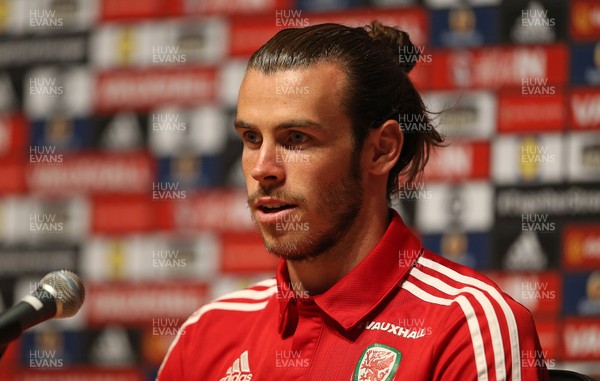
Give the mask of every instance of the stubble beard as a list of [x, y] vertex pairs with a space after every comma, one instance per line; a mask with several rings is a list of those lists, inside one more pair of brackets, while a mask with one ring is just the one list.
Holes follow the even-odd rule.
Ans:
[[[322, 255], [338, 243], [349, 231], [355, 222], [363, 203], [363, 193], [358, 157], [353, 157], [347, 174], [339, 185], [326, 188], [318, 189], [316, 193], [322, 195], [320, 203], [315, 209], [319, 211], [325, 223], [326, 229], [317, 232], [309, 225], [306, 231], [285, 232], [277, 231], [275, 226], [265, 226], [266, 231], [260, 228], [266, 250], [277, 257], [290, 261], [311, 261]], [[289, 200], [305, 201], [304, 197], [284, 195], [276, 191], [271, 192], [263, 189], [249, 197], [249, 204], [251, 199], [262, 196], [271, 196]]]

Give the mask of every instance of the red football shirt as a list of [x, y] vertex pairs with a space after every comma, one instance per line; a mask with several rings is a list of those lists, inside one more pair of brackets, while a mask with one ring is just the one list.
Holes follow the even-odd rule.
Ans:
[[325, 293], [317, 296], [299, 295], [292, 291], [285, 260], [279, 264], [276, 279], [266, 280], [246, 289], [226, 295], [200, 308], [184, 323], [167, 354], [158, 375], [159, 381], [267, 381], [294, 380], [337, 381], [501, 380], [526, 381], [549, 380], [533, 319], [529, 311], [501, 291], [492, 281], [475, 271], [449, 261], [423, 249], [421, 244], [396, 213], [385, 234], [373, 250], [349, 273]]

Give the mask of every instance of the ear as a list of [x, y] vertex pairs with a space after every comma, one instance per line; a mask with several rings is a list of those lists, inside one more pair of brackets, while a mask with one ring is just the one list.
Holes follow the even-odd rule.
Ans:
[[390, 120], [385, 121], [379, 128], [370, 130], [365, 146], [366, 150], [365, 161], [363, 168], [367, 168], [370, 173], [377, 175], [386, 175], [392, 169], [399, 159], [403, 144], [403, 134], [398, 121]]

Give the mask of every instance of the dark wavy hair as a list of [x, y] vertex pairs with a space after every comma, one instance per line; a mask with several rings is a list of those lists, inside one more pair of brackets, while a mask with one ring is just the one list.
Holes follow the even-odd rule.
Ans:
[[[322, 62], [331, 62], [340, 65], [347, 75], [347, 87], [342, 105], [351, 119], [355, 152], [360, 152], [369, 130], [378, 128], [389, 119], [398, 120], [404, 135], [404, 142], [399, 159], [388, 175], [387, 186], [387, 197], [389, 202], [392, 194], [398, 190], [399, 175], [406, 184], [416, 181], [421, 175], [432, 148], [443, 145], [445, 139], [433, 128], [429, 115], [420, 96], [408, 75], [418, 61], [419, 51], [412, 43], [407, 33], [396, 28], [385, 26], [377, 21], [363, 27], [351, 27], [331, 23], [281, 30], [251, 56], [246, 70], [256, 70], [269, 74], [276, 71], [307, 67]], [[419, 121], [419, 128], [407, 128], [402, 119], [403, 115]]]

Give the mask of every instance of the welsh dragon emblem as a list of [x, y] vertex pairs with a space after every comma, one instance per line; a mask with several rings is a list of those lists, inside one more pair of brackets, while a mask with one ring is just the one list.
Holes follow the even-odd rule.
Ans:
[[390, 381], [393, 379], [402, 356], [400, 352], [393, 348], [382, 344], [373, 344], [365, 349], [356, 366], [354, 373], [353, 381]]

